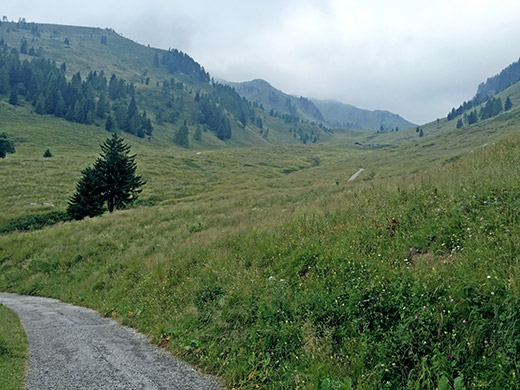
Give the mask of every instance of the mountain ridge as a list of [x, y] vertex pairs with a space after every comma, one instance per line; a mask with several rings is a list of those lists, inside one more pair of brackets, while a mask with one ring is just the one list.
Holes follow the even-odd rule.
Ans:
[[[110, 102], [112, 108], [121, 105], [128, 106], [130, 98], [134, 96], [140, 114], [145, 112], [154, 125], [153, 138], [158, 137], [161, 141], [174, 145], [174, 136], [186, 122], [189, 134], [189, 144], [199, 147], [258, 146], [305, 143], [309, 139], [316, 142], [325, 136], [325, 131], [314, 124], [300, 123], [300, 119], [270, 116], [241, 97], [231, 88], [211, 81], [209, 75], [202, 66], [187, 54], [175, 49], [165, 50], [142, 45], [117, 33], [113, 30], [94, 27], [31, 23], [22, 20], [17, 22], [2, 22], [0, 26], [0, 42], [6, 54], [19, 56], [18, 62], [21, 68], [37, 59], [49, 60], [58, 67], [62, 66], [60, 78], [70, 80], [75, 77], [82, 81], [87, 74], [104, 74], [108, 80], [112, 74], [132, 87], [130, 93]], [[94, 106], [102, 93], [108, 93], [102, 85], [101, 92], [90, 96], [90, 107]], [[32, 96], [43, 95], [43, 99], [47, 98], [47, 87], [42, 85]], [[92, 115], [88, 123], [102, 127], [102, 119]], [[34, 98], [27, 100], [25, 95], [21, 95], [21, 104], [31, 103], [36, 109], [37, 103]], [[13, 79], [6, 92], [8, 97], [11, 87], [20, 82]], [[24, 89], [30, 84], [32, 80], [25, 80]], [[44, 114], [53, 114], [52, 109]]]
[[382, 125], [384, 130], [389, 130], [409, 128], [417, 125], [397, 115], [386, 110], [371, 110], [361, 109], [352, 105], [343, 103], [330, 99], [324, 100], [288, 94], [276, 88], [266, 80], [257, 78], [249, 81], [241, 82], [221, 81], [226, 84], [234, 87], [239, 94], [247, 99], [260, 105], [268, 111], [272, 110], [276, 112], [298, 116], [304, 120], [319, 122], [329, 127], [342, 128], [348, 128], [354, 130], [380, 130]]

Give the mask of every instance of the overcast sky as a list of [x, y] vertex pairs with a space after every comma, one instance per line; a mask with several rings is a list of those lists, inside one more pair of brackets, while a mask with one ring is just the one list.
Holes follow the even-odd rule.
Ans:
[[3, 3], [0, 12], [12, 21], [24, 16], [28, 21], [113, 28], [124, 36], [144, 44], [166, 49], [172, 47], [186, 52], [205, 67], [214, 77], [232, 81], [245, 81], [260, 77], [287, 93], [302, 96], [333, 99], [367, 109], [384, 109], [398, 113], [410, 121], [421, 123], [445, 116], [452, 107], [473, 96], [479, 83], [520, 58], [520, 0], [267, 0], [257, 1], [235, 0], [186, 0], [182, 1], [92, 0], [87, 1], [61, 0], [17, 0]]

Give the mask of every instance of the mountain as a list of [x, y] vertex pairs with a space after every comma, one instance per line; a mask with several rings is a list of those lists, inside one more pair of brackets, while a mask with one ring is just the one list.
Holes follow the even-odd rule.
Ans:
[[350, 105], [330, 100], [319, 100], [289, 95], [274, 87], [265, 80], [256, 79], [248, 82], [223, 82], [234, 88], [242, 96], [251, 101], [255, 102], [266, 110], [296, 116], [304, 120], [319, 122], [329, 127], [338, 128], [346, 128], [356, 130], [378, 130], [382, 127], [387, 130], [398, 128], [402, 129], [417, 126], [397, 115], [386, 111], [377, 110], [373, 111], [360, 109]]
[[270, 115], [237, 94], [231, 87], [213, 81], [203, 67], [187, 54], [175, 49], [164, 50], [141, 45], [109, 29], [30, 23], [21, 18], [18, 22], [2, 22], [0, 26], [0, 95], [32, 110], [37, 115], [51, 115], [66, 121], [117, 130], [164, 145], [175, 146], [176, 134], [186, 124], [188, 131], [188, 142], [179, 146], [209, 148], [233, 146], [259, 146], [316, 142], [328, 137], [326, 130], [314, 124], [302, 122], [299, 118]]
[[319, 109], [315, 106], [311, 100], [303, 97], [298, 98], [287, 94], [277, 89], [266, 81], [261, 79], [244, 82], [231, 82], [223, 81], [228, 85], [232, 86], [239, 94], [247, 99], [260, 105], [267, 111], [272, 111], [299, 117], [305, 120], [318, 121], [323, 122], [324, 118]]
[[338, 128], [345, 128], [363, 130], [379, 130], [382, 126], [383, 130], [404, 129], [417, 126], [406, 120], [397, 114], [382, 110], [378, 110], [372, 111], [358, 108], [354, 106], [331, 100], [322, 100], [312, 99], [312, 102], [319, 108], [326, 120], [327, 125]]
[[[230, 87], [208, 82], [205, 70], [185, 53], [147, 48], [107, 30], [4, 22], [0, 28], [0, 131], [17, 149], [0, 160], [0, 291], [51, 297], [88, 307], [146, 334], [148, 339], [221, 379], [226, 388], [326, 389], [413, 388], [518, 388], [518, 332], [514, 318], [519, 318], [518, 166], [520, 161], [520, 83], [514, 84], [494, 97], [512, 100], [512, 109], [461, 127], [444, 118], [425, 125], [396, 132], [343, 130], [332, 134], [285, 113], [269, 113], [258, 105], [245, 102]], [[113, 116], [123, 114], [122, 131], [136, 158], [138, 172], [147, 182], [133, 207], [80, 221], [59, 221], [83, 169], [93, 163], [108, 132], [98, 110], [103, 91]], [[145, 110], [153, 125], [151, 135], [132, 134], [136, 112], [143, 118]], [[187, 122], [190, 149], [174, 145], [173, 132]], [[332, 144], [304, 146], [298, 136], [308, 130]], [[229, 119], [231, 138], [219, 139], [217, 125]], [[353, 183], [346, 180], [360, 168], [365, 169]], [[64, 107], [71, 110], [69, 119], [60, 116]], [[200, 125], [202, 142], [193, 138]]]
[[[486, 102], [495, 103], [496, 108], [488, 107], [488, 111], [499, 113], [500, 111], [500, 107], [498, 107], [499, 100], [492, 100], [493, 97], [519, 82], [520, 80], [520, 58], [518, 61], [514, 62], [505, 68], [499, 73], [489, 78], [484, 82], [480, 83], [478, 87], [475, 95], [471, 100], [463, 102], [457, 109], [453, 108], [447, 115], [448, 120], [454, 119], [462, 114], [467, 112]], [[481, 116], [488, 116], [489, 113], [485, 113]], [[477, 114], [473, 114], [474, 118]]]

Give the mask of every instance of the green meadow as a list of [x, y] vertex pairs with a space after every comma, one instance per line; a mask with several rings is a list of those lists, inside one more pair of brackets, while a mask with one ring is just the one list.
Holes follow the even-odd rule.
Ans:
[[[83, 221], [62, 223], [30, 232], [13, 232], [0, 235], [0, 290], [54, 297], [93, 308], [147, 334], [155, 342], [206, 371], [219, 375], [229, 388], [328, 389], [419, 388], [423, 389], [510, 388], [518, 387], [519, 293], [519, 153], [518, 109], [461, 130], [444, 121], [424, 126], [426, 135], [420, 139], [412, 129], [392, 134], [361, 133], [335, 134], [337, 144], [186, 150], [132, 137], [127, 139], [137, 156], [138, 171], [148, 181], [135, 207]], [[77, 125], [45, 116], [34, 116], [28, 107], [13, 107], [4, 102], [0, 103], [3, 130], [16, 140], [16, 153], [0, 161], [2, 224], [18, 217], [64, 209], [83, 168], [93, 163], [108, 132], [101, 128]], [[366, 169], [354, 182], [345, 181], [360, 168]], [[43, 152], [49, 147], [55, 157], [43, 159]]]
[[0, 388], [7, 390], [21, 390], [26, 366], [27, 350], [27, 341], [25, 333], [16, 314], [4, 306], [0, 304]]
[[[391, 133], [343, 130], [323, 131], [317, 144], [302, 145], [290, 132], [292, 126], [255, 109], [270, 132], [266, 138], [251, 126], [233, 125], [233, 137], [226, 143], [207, 130], [186, 149], [173, 145], [174, 126], [156, 124], [151, 139], [123, 134], [137, 158], [138, 173], [148, 182], [132, 208], [81, 221], [61, 222], [30, 231], [16, 231], [25, 221], [64, 211], [84, 168], [93, 164], [108, 133], [102, 123], [86, 126], [35, 113], [33, 107], [23, 100], [18, 107], [0, 99], [0, 131], [14, 141], [16, 152], [0, 160], [0, 290], [22, 294], [48, 296], [91, 308], [145, 333], [151, 341], [207, 372], [218, 375], [228, 388], [253, 389], [519, 389], [520, 317], [520, 176], [520, 83], [499, 94], [503, 101], [510, 96], [514, 109], [486, 120], [457, 129], [455, 120], [440, 119], [423, 126], [423, 137], [413, 128]], [[160, 100], [152, 85], [172, 76], [150, 65], [155, 49], [143, 47], [107, 30], [39, 25], [41, 36], [34, 40], [51, 59], [67, 62], [68, 72], [103, 70], [135, 82], [140, 102], [147, 110]], [[2, 335], [3, 321], [15, 321], [0, 305], [0, 363], [15, 364], [9, 340]], [[14, 48], [30, 32], [13, 29], [1, 36]], [[177, 93], [191, 105], [198, 84]], [[364, 171], [353, 182], [346, 181], [362, 167]], [[108, 36], [108, 45], [100, 45], [102, 35]], [[139, 80], [150, 75], [150, 86]], [[21, 335], [17, 347], [26, 348]], [[54, 157], [42, 157], [47, 148]], [[317, 126], [302, 124], [309, 132]]]

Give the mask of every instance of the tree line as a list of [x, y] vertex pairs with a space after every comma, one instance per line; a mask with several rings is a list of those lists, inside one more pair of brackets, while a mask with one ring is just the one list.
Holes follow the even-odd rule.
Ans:
[[135, 98], [135, 86], [113, 75], [108, 83], [103, 72], [90, 72], [84, 80], [79, 72], [73, 75], [69, 81], [66, 77], [66, 63], [59, 66], [53, 61], [42, 58], [35, 58], [31, 61], [21, 59], [17, 49], [8, 47], [4, 42], [0, 40], [0, 95], [8, 95], [10, 104], [19, 105], [22, 98], [33, 106], [37, 114], [52, 115], [73, 122], [90, 125], [96, 122], [104, 122], [107, 130], [112, 131], [119, 129], [142, 138], [152, 134], [153, 128], [151, 121], [144, 112], [139, 112]]
[[518, 61], [513, 63], [504, 69], [498, 74], [487, 79], [486, 82], [480, 84], [474, 97], [469, 101], [462, 103], [457, 109], [453, 108], [448, 114], [447, 119], [452, 120], [466, 112], [486, 102], [499, 93], [520, 81], [520, 58]]
[[466, 124], [471, 125], [479, 121], [491, 118], [505, 111], [509, 111], [513, 106], [511, 99], [508, 97], [503, 105], [501, 98], [499, 97], [497, 98], [492, 98], [487, 101], [486, 104], [481, 107], [479, 111], [476, 109], [472, 110], [469, 114], [465, 112], [463, 117], [458, 119], [456, 127], [461, 128]]
[[162, 54], [160, 59], [158, 53], [155, 53], [152, 63], [154, 67], [164, 66], [170, 74], [180, 73], [188, 76], [198, 81], [205, 82], [209, 82], [210, 78], [209, 73], [206, 72], [205, 69], [188, 55], [176, 49], [169, 49], [166, 53]]

